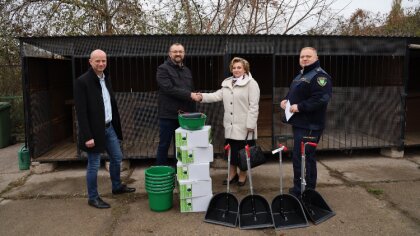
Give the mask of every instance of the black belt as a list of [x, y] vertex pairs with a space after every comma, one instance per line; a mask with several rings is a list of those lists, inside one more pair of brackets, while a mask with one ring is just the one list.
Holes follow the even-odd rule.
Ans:
[[109, 122], [105, 124], [105, 128], [109, 128], [112, 122]]

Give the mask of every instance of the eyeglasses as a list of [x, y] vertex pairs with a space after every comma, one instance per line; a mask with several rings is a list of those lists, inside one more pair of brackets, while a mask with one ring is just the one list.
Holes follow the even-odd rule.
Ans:
[[181, 54], [184, 54], [184, 51], [180, 51], [182, 50], [178, 51], [169, 51], [174, 54], [179, 54], [177, 53]]

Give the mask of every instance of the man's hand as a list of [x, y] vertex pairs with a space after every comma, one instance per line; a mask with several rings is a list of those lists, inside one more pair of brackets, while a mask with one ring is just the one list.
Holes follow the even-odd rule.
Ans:
[[201, 102], [202, 98], [202, 94], [200, 93], [191, 93], [191, 99], [197, 102]]
[[287, 100], [282, 100], [280, 106], [284, 111], [286, 108], [286, 106]]
[[290, 111], [292, 113], [299, 112], [298, 105], [296, 104], [292, 105], [291, 104]]
[[91, 148], [93, 148], [95, 145], [94, 139], [91, 139], [85, 142], [86, 147]]

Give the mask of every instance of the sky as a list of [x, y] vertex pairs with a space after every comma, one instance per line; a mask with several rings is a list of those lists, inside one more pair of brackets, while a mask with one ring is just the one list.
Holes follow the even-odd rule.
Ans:
[[[335, 9], [340, 9], [344, 7], [348, 4], [349, 4], [342, 12], [342, 13], [345, 17], [349, 17], [355, 10], [359, 8], [361, 9], [370, 11], [374, 13], [380, 12], [381, 14], [388, 13], [391, 9], [391, 7], [393, 0], [338, 0], [335, 4]], [[420, 0], [402, 0], [402, 6], [405, 7], [410, 7], [419, 6], [420, 4]]]

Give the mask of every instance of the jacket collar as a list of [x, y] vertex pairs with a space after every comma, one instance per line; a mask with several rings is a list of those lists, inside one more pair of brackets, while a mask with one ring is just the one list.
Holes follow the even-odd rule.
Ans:
[[[88, 71], [89, 71], [89, 76], [93, 78], [97, 78], [99, 82], [99, 78], [98, 76], [95, 72], [95, 70], [94, 72], [91, 66]], [[108, 74], [105, 69], [104, 73], [105, 77], [105, 81], [108, 77]]]
[[300, 73], [303, 74], [305, 74], [316, 68], [320, 67], [320, 63], [318, 59], [317, 61], [316, 61], [312, 64], [303, 68]]
[[168, 56], [167, 62], [169, 65], [173, 67], [182, 69], [184, 66], [184, 65], [182, 62], [181, 65], [179, 65], [173, 62], [171, 58], [169, 57]]
[[[245, 74], [243, 79], [236, 82], [235, 85], [238, 86], [244, 86], [248, 83], [253, 79], [252, 75], [249, 71], [249, 74]], [[225, 79], [222, 83], [222, 87], [226, 87], [233, 88], [232, 81], [233, 80], [233, 76], [230, 77]]]

